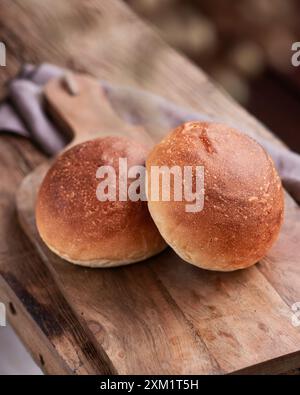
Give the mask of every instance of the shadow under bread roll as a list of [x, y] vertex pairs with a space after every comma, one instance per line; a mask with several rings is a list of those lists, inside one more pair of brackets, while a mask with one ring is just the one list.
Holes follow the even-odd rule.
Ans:
[[[188, 122], [172, 131], [162, 142], [154, 147], [147, 160], [148, 190], [148, 206], [152, 217], [164, 239], [177, 253], [184, 260], [202, 268], [221, 271], [230, 271], [248, 267], [263, 258], [278, 236], [283, 218], [284, 198], [280, 179], [268, 154], [257, 142], [243, 134], [225, 125], [212, 123]], [[197, 166], [203, 169], [202, 208], [192, 212], [190, 201], [183, 195], [182, 201], [174, 199], [175, 182], [179, 183], [184, 193], [187, 180], [184, 170], [189, 166], [194, 169], [191, 190], [197, 190], [195, 170]], [[172, 175], [170, 193], [171, 200], [166, 202], [162, 196], [153, 198], [152, 192], [158, 189], [166, 190], [163, 184], [163, 176], [160, 177], [158, 187], [152, 173], [153, 168], [164, 166], [169, 169], [175, 166], [181, 170], [182, 178], [181, 180]]]
[[[47, 246], [55, 253], [68, 261], [79, 265], [93, 267], [107, 267], [123, 265], [147, 259], [163, 250], [166, 246], [155, 225], [150, 215], [145, 201], [119, 201], [119, 184], [108, 185], [111, 191], [115, 191], [115, 201], [101, 201], [97, 194], [100, 180], [96, 178], [98, 169], [103, 166], [110, 166], [115, 172], [117, 180], [119, 173], [119, 158], [126, 158], [128, 167], [136, 165], [144, 165], [146, 156], [146, 149], [132, 140], [125, 137], [105, 137], [79, 144], [66, 151], [58, 157], [46, 175], [39, 191], [36, 207], [36, 223], [40, 236]], [[129, 186], [132, 180], [126, 179]]]

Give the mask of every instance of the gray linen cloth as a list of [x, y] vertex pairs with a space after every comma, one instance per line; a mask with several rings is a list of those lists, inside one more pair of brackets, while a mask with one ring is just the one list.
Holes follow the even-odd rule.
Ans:
[[[32, 140], [44, 152], [49, 155], [56, 155], [67, 143], [67, 139], [49, 118], [45, 112], [42, 93], [43, 85], [51, 79], [62, 75], [66, 70], [50, 64], [43, 64], [36, 66], [26, 64], [18, 76], [10, 82], [8, 89], [8, 96], [6, 101], [0, 105], [0, 133], [12, 133]], [[143, 125], [153, 133], [157, 132], [158, 139], [162, 130], [167, 130], [189, 120], [222, 121], [221, 114], [219, 119], [212, 119], [202, 114], [181, 108], [160, 97], [141, 90], [125, 87], [116, 86], [106, 81], [99, 81], [114, 109], [126, 122]], [[272, 157], [285, 187], [296, 201], [300, 202], [300, 156], [286, 148], [278, 146], [263, 138], [255, 135], [249, 131], [243, 131], [258, 141]], [[157, 117], [152, 116], [157, 113]], [[229, 125], [234, 127], [239, 125]]]

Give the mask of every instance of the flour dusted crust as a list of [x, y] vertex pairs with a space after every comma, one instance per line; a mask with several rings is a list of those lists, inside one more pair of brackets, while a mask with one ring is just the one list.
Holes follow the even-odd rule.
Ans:
[[126, 137], [105, 137], [83, 143], [73, 147], [59, 156], [46, 175], [39, 192], [36, 207], [36, 222], [40, 236], [50, 249], [63, 258], [75, 264], [92, 267], [105, 267], [122, 265], [143, 260], [162, 251], [166, 246], [155, 225], [149, 213], [146, 202], [139, 201], [135, 202], [129, 201], [100, 202], [97, 198], [96, 191], [99, 182], [96, 178], [96, 172], [99, 166], [106, 165], [113, 165], [117, 170], [119, 158], [127, 158], [128, 166], [145, 164], [146, 152], [141, 145]]
[[[213, 123], [189, 122], [172, 131], [161, 143], [154, 147], [147, 160], [148, 186], [148, 206], [153, 219], [165, 240], [185, 261], [206, 269], [224, 271], [230, 271], [251, 266], [264, 257], [269, 249], [277, 238], [283, 218], [284, 200], [282, 185], [271, 158], [257, 142], [243, 134], [225, 125]], [[185, 211], [186, 201], [178, 202], [151, 201], [151, 175], [150, 170], [152, 165], [159, 166], [203, 165], [205, 169], [205, 192], [204, 209], [197, 213], [189, 213]]]

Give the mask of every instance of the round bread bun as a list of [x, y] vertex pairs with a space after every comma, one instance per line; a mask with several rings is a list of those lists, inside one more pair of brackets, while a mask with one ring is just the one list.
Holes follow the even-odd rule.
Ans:
[[[91, 267], [109, 267], [123, 265], [147, 259], [163, 250], [166, 246], [155, 225], [150, 215], [145, 201], [102, 201], [98, 200], [96, 193], [100, 180], [96, 178], [97, 169], [101, 166], [111, 165], [115, 168], [118, 179], [119, 158], [127, 158], [128, 167], [135, 165], [144, 165], [146, 156], [145, 148], [130, 139], [123, 137], [106, 137], [82, 143], [71, 148], [59, 156], [46, 175], [40, 188], [36, 206], [36, 223], [41, 238], [52, 251], [68, 261], [79, 265]], [[132, 182], [128, 178], [128, 185]]]
[[[219, 271], [231, 271], [251, 266], [264, 257], [269, 249], [277, 238], [283, 218], [284, 200], [282, 185], [271, 158], [257, 142], [243, 134], [225, 125], [213, 123], [189, 122], [173, 130], [160, 144], [156, 145], [148, 157], [147, 162], [148, 190], [148, 206], [153, 219], [166, 242], [170, 245], [183, 260], [202, 268]], [[152, 197], [151, 190], [154, 184], [151, 177], [151, 166], [170, 166], [180, 166], [181, 170], [185, 166], [204, 166], [204, 208], [197, 212], [187, 212], [185, 198], [181, 201], [175, 201], [173, 193], [175, 180], [171, 178], [171, 201], [164, 201], [160, 195], [156, 202]], [[193, 176], [193, 191], [196, 182]]]

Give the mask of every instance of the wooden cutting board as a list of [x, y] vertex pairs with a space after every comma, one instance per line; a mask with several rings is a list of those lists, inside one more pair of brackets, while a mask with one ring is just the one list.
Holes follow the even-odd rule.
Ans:
[[[24, 179], [17, 196], [17, 206], [21, 225], [39, 252], [85, 331], [86, 335], [104, 354], [108, 370], [123, 374], [208, 374], [244, 372], [249, 373], [272, 373], [283, 372], [300, 366], [300, 327], [293, 326], [291, 305], [298, 301], [300, 281], [300, 210], [287, 194], [284, 224], [278, 241], [264, 260], [249, 269], [230, 273], [219, 273], [202, 270], [184, 262], [170, 249], [147, 261], [123, 267], [110, 269], [87, 269], [73, 265], [55, 256], [40, 240], [35, 224], [34, 210], [37, 191], [49, 164], [44, 164]], [[73, 143], [108, 134], [126, 134], [151, 145], [154, 138], [142, 128], [126, 125], [114, 113], [104, 94], [100, 95], [98, 83], [87, 77], [77, 76], [75, 78], [80, 89], [78, 95], [71, 95], [58, 79], [47, 86], [45, 92], [49, 110], [65, 130], [74, 134]]]

